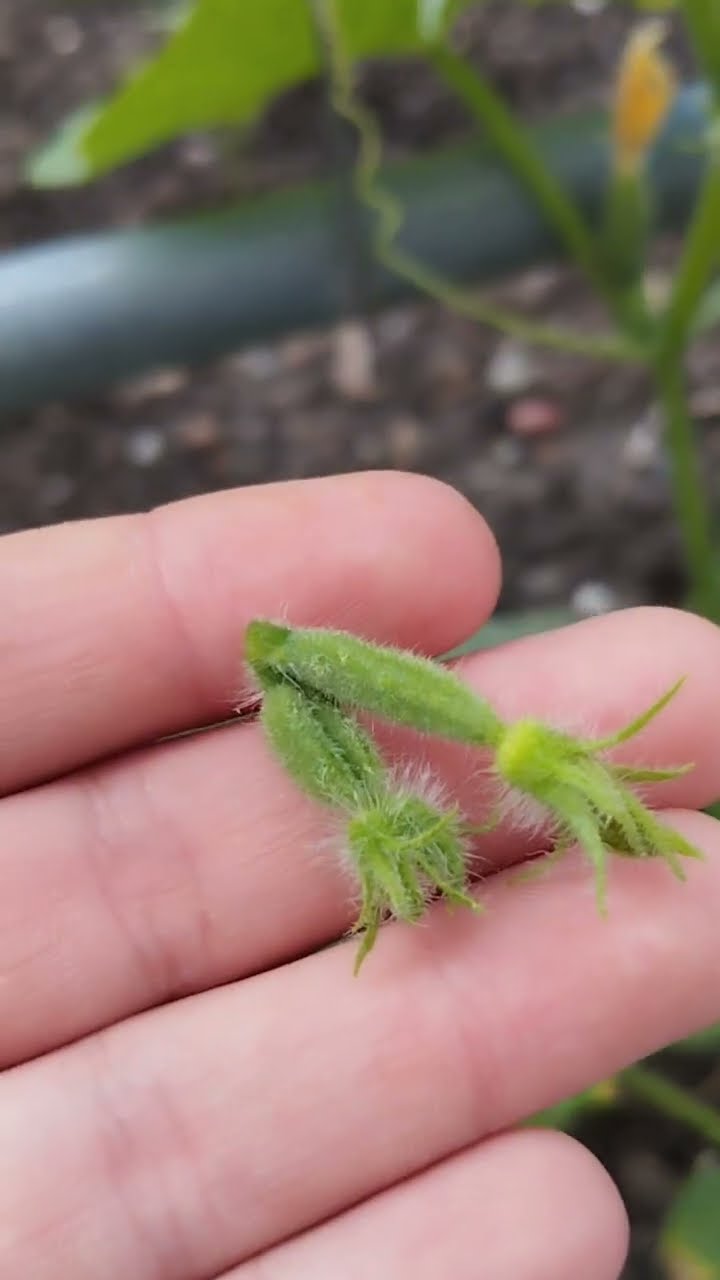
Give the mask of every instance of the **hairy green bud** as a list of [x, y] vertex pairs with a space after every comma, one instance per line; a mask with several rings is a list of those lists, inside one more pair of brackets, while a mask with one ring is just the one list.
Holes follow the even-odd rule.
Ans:
[[353, 932], [364, 933], [355, 963], [356, 972], [373, 946], [381, 923], [390, 917], [416, 923], [424, 913], [428, 899], [438, 894], [450, 902], [479, 909], [467, 890], [465, 825], [458, 809], [445, 804], [440, 789], [425, 772], [412, 781], [392, 773], [383, 762], [371, 737], [354, 718], [323, 697], [312, 697], [294, 685], [274, 677], [266, 682], [260, 719], [274, 753], [297, 784], [310, 796], [347, 814], [345, 857], [360, 888], [361, 907]]
[[594, 741], [578, 739], [530, 718], [506, 727], [495, 755], [495, 770], [500, 779], [511, 789], [531, 797], [553, 820], [558, 832], [560, 849], [577, 842], [594, 866], [599, 909], [604, 913], [606, 906], [607, 857], [611, 852], [639, 858], [662, 857], [679, 878], [683, 878], [682, 859], [702, 855], [678, 833], [661, 822], [627, 784], [671, 779], [687, 772], [687, 768], [637, 769], [614, 765], [603, 757], [608, 749], [638, 733], [667, 703], [680, 688], [678, 683], [645, 713], [611, 737]]
[[[389, 789], [373, 803], [350, 818], [347, 835], [349, 857], [360, 881], [362, 905], [354, 931], [365, 933], [356, 960], [356, 973], [374, 944], [380, 924], [386, 918], [395, 918], [414, 923], [422, 917], [430, 899], [439, 893], [447, 902], [479, 911], [481, 907], [469, 893], [466, 854], [466, 825], [457, 807], [445, 807], [441, 796], [427, 779], [420, 778], [417, 790], [408, 789], [402, 782], [397, 790]], [[422, 787], [428, 787], [426, 795], [422, 794]]]
[[374, 646], [344, 632], [321, 629], [293, 629], [263, 620], [250, 623], [246, 633], [246, 658], [263, 688], [271, 679], [284, 679], [314, 696], [320, 695], [342, 705], [358, 709], [429, 734], [482, 746], [493, 746], [498, 740], [503, 725], [487, 702], [476, 695], [450, 671], [432, 660], [385, 646]]
[[325, 699], [319, 698], [310, 699], [294, 685], [280, 681], [268, 685], [264, 692], [260, 719], [276, 756], [301, 789], [323, 803], [341, 809], [355, 810], [384, 789], [386, 768], [372, 739], [353, 718]]

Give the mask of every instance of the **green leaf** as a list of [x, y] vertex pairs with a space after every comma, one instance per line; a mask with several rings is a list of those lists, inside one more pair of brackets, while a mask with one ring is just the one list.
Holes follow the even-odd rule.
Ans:
[[262, 7], [251, 0], [198, 0], [158, 55], [136, 71], [112, 98], [86, 117], [83, 129], [72, 127], [33, 162], [30, 176], [44, 185], [67, 185], [91, 179], [181, 134], [194, 129], [252, 119], [274, 95], [312, 74], [318, 63], [311, 18], [305, 5], [292, 0], [263, 0]]
[[[424, 42], [418, 23], [418, 0], [365, 0], [336, 0], [338, 13], [345, 45], [352, 60], [384, 55], [417, 53], [422, 49]], [[471, 0], [464, 0], [466, 6]]]
[[470, 6], [473, 0], [417, 0], [417, 17], [418, 29], [424, 40], [431, 43], [439, 40], [447, 33], [455, 19], [462, 10]]
[[[71, 127], [31, 164], [31, 176], [44, 185], [65, 185], [91, 179], [185, 132], [208, 127], [251, 123], [279, 93], [321, 71], [322, 57], [309, 3], [305, 0], [199, 0], [157, 56], [136, 72], [104, 106], [72, 121]], [[417, 0], [337, 0], [345, 42], [353, 58], [420, 51], [423, 44], [417, 21]]]
[[720, 1165], [699, 1165], [681, 1188], [665, 1222], [660, 1241], [660, 1253], [668, 1280], [720, 1280]]
[[720, 1052], [720, 1021], [706, 1029], [676, 1043], [672, 1046], [673, 1050], [694, 1053], [711, 1053], [716, 1051]]
[[558, 629], [579, 620], [578, 616], [572, 609], [558, 607], [513, 613], [500, 613], [491, 618], [480, 630], [456, 648], [443, 655], [441, 660], [448, 661], [475, 652], [491, 648], [522, 637]]
[[716, 280], [710, 285], [703, 298], [696, 313], [693, 329], [696, 334], [700, 334], [716, 327], [720, 322], [720, 280]]
[[527, 1127], [553, 1128], [572, 1133], [587, 1115], [597, 1111], [612, 1108], [618, 1100], [619, 1092], [614, 1079], [608, 1079], [541, 1112], [534, 1115], [525, 1123]]
[[93, 104], [87, 104], [69, 116], [47, 145], [36, 152], [31, 156], [27, 172], [29, 179], [36, 188], [50, 188], [84, 182], [88, 176], [87, 161], [83, 153], [83, 142], [90, 124], [97, 118], [99, 108]]

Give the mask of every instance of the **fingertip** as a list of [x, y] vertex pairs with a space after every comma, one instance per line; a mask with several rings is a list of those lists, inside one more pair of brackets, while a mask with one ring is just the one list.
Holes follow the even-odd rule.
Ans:
[[401, 473], [366, 473], [217, 492], [176, 502], [147, 514], [19, 535], [2, 545], [4, 646], [7, 654], [3, 724], [12, 749], [0, 767], [0, 788], [11, 789], [33, 783], [128, 746], [229, 716], [242, 674], [242, 647], [246, 626], [255, 618], [283, 619], [299, 626], [331, 626], [435, 656], [451, 648], [481, 624], [495, 603], [499, 576], [498, 550], [484, 521], [454, 489], [427, 477]]
[[[240, 638], [251, 616], [284, 617], [296, 625], [336, 626], [378, 640], [437, 654], [446, 651], [482, 625], [496, 603], [500, 578], [500, 559], [496, 541], [482, 517], [455, 488], [427, 476], [401, 472], [363, 472], [297, 482], [287, 482], [204, 496], [158, 510], [164, 579], [191, 617], [190, 626], [196, 634], [207, 620], [205, 651], [217, 656], [218, 637], [228, 633], [227, 619], [240, 616]], [[234, 580], [236, 592], [227, 593]]]
[[563, 1234], [563, 1277], [583, 1276], [588, 1280], [617, 1280], [623, 1268], [628, 1250], [630, 1229], [627, 1211], [617, 1187], [607, 1171], [591, 1151], [571, 1135], [559, 1131], [541, 1129], [522, 1132], [522, 1139], [527, 1144], [524, 1155], [526, 1165], [531, 1172], [534, 1168], [539, 1186], [546, 1186], [551, 1203], [548, 1207], [548, 1220], [556, 1217]]
[[[370, 489], [374, 502], [392, 507], [393, 521], [403, 536], [387, 538], [387, 521], [381, 524], [380, 534], [385, 537], [384, 555], [386, 571], [395, 578], [417, 583], [418, 589], [415, 612], [417, 634], [424, 637], [429, 652], [439, 653], [462, 641], [482, 626], [495, 608], [501, 584], [501, 557], [496, 539], [483, 517], [459, 490], [438, 478], [410, 472], [358, 473], [343, 480]], [[417, 639], [408, 641], [416, 646]]]

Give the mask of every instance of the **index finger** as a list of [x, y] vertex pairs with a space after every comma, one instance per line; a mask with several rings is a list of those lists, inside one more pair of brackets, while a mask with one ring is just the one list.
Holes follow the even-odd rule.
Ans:
[[451, 647], [484, 621], [495, 602], [499, 572], [496, 546], [484, 522], [458, 492], [425, 477], [393, 473], [366, 473], [328, 479], [271, 485], [182, 501], [147, 515], [107, 519], [14, 535], [0, 541], [0, 597], [4, 605], [0, 640], [0, 793], [18, 789], [137, 743], [229, 717], [240, 690], [242, 638], [252, 616], [290, 616], [300, 625], [322, 621], [402, 645], [421, 643], [431, 655]]

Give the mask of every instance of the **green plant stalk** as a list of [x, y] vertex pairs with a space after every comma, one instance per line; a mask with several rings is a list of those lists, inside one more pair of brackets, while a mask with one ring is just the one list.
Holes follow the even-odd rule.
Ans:
[[[705, 1029], [674, 1043], [670, 1047], [673, 1052], [692, 1054], [699, 1053], [720, 1053], [720, 1022], [715, 1022]], [[712, 816], [720, 816], [720, 814]]]
[[[641, 363], [645, 357], [644, 347], [629, 335], [611, 333], [594, 335], [575, 332], [550, 325], [539, 325], [505, 309], [494, 306], [466, 289], [457, 286], [397, 247], [392, 240], [379, 235], [376, 244], [377, 258], [388, 268], [419, 290], [457, 314], [493, 327], [520, 342], [602, 361], [624, 363]], [[373, 196], [380, 194], [376, 187]], [[369, 205], [370, 199], [366, 192], [366, 200]]]
[[580, 1093], [570, 1096], [534, 1115], [524, 1122], [525, 1127], [555, 1128], [567, 1132], [572, 1132], [588, 1116], [600, 1110], [609, 1110], [617, 1106], [619, 1089], [615, 1077], [611, 1077]]
[[[670, 458], [675, 507], [692, 581], [691, 604], [703, 614], [720, 623], [720, 575], [717, 569], [711, 516], [694, 437], [694, 428], [688, 405], [684, 362], [700, 306], [718, 257], [718, 229], [720, 225], [720, 117], [716, 109], [708, 131], [708, 155], [707, 170], [676, 272], [669, 302], [660, 321], [652, 365], [658, 394], [666, 420], [666, 444]], [[686, 16], [701, 59], [716, 57], [704, 47], [712, 33], [719, 31], [717, 14], [705, 0], [690, 0], [685, 5]], [[720, 46], [718, 52], [718, 91], [720, 87]]]
[[720, 102], [720, 11], [716, 0], [682, 0], [682, 10], [698, 59], [713, 87], [715, 99]]
[[710, 127], [708, 167], [674, 279], [673, 287], [666, 311], [661, 320], [658, 338], [658, 364], [672, 363], [681, 360], [689, 342], [697, 313], [712, 272], [720, 256], [720, 118], [716, 117]]
[[714, 1145], [720, 1146], [720, 1111], [698, 1099], [687, 1090], [650, 1069], [641, 1065], [634, 1065], [619, 1073], [616, 1079], [625, 1094], [649, 1104], [666, 1116], [686, 1126]]
[[620, 334], [586, 335], [534, 323], [452, 284], [399, 248], [397, 238], [404, 220], [403, 206], [379, 181], [382, 157], [382, 142], [375, 117], [355, 96], [351, 63], [344, 48], [334, 0], [316, 0], [314, 12], [321, 27], [331, 62], [334, 109], [354, 127], [358, 135], [359, 151], [355, 172], [355, 188], [358, 198], [376, 219], [374, 245], [377, 261], [417, 289], [459, 313], [495, 328], [520, 341], [598, 359], [634, 362], [643, 358], [645, 351], [630, 338]]
[[675, 510], [691, 580], [690, 605], [703, 615], [720, 622], [720, 576], [717, 569], [709, 507], [706, 499], [700, 462], [694, 439], [694, 427], [688, 405], [684, 372], [680, 359], [665, 362], [657, 361], [654, 367], [656, 388], [665, 419], [665, 441], [671, 464], [671, 479]]
[[527, 134], [489, 83], [472, 68], [443, 41], [431, 48], [430, 59], [438, 75], [465, 104], [475, 119], [481, 123], [489, 139], [533, 197], [551, 225], [561, 238], [570, 256], [584, 271], [598, 292], [614, 306], [615, 302], [613, 291], [601, 267], [594, 238], [578, 209], [556, 181], [536, 152]]
[[649, 310], [645, 296], [643, 277], [652, 221], [651, 198], [645, 170], [642, 166], [637, 172], [629, 173], [615, 172], [611, 175], [601, 239], [601, 246], [605, 270], [615, 289], [615, 309], [619, 326], [625, 333], [630, 334], [651, 353], [657, 323]]
[[355, 157], [355, 144], [354, 133], [334, 110], [333, 97], [331, 51], [327, 48], [322, 24], [317, 15], [318, 0], [308, 0], [317, 46], [323, 84], [323, 112], [328, 156], [332, 171], [335, 176], [338, 195], [336, 218], [336, 231], [340, 260], [337, 265], [340, 283], [340, 303], [345, 316], [352, 315], [355, 310], [367, 311], [369, 304], [368, 285], [372, 277], [372, 250], [365, 233], [364, 213], [356, 198], [354, 179]]

